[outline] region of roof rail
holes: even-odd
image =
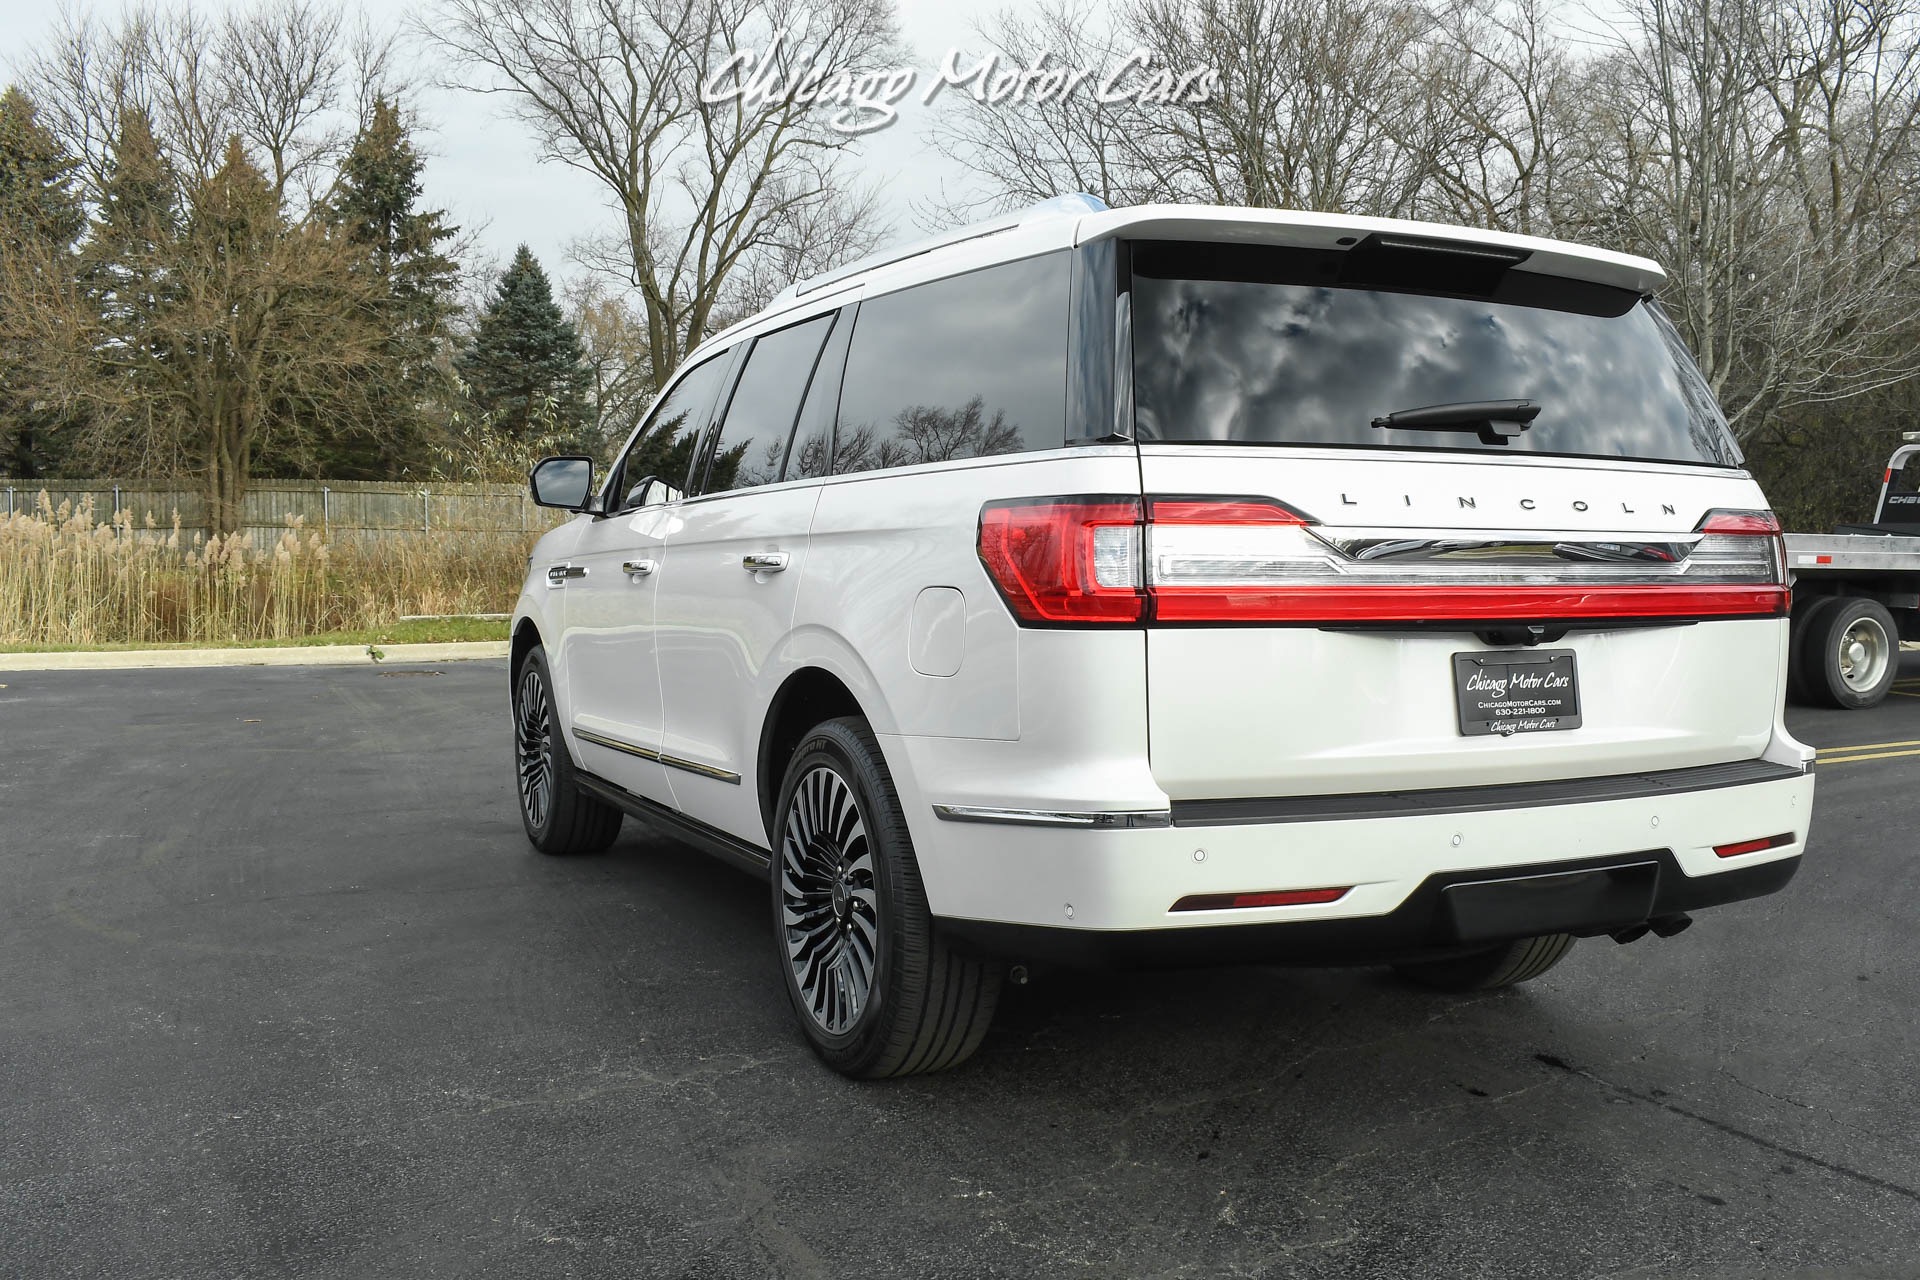
[[[787,287],[772,301],[778,302],[801,297],[859,273],[927,254],[943,248],[1053,218],[1103,212],[1109,207],[1095,195],[1076,193],[1052,198],[1018,211],[898,247],[882,250],[830,271],[810,277]]]

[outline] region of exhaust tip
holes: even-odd
[[[1615,942],[1622,945],[1636,941],[1645,936],[1652,927],[1648,922],[1642,922],[1612,931],[1610,935]]]
[[[1683,932],[1693,924],[1691,917],[1683,912],[1657,918],[1650,922],[1651,929],[1659,936],[1663,938],[1671,937]]]

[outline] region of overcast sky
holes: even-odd
[[[427,206],[447,209],[457,224],[478,230],[480,251],[503,261],[524,241],[556,277],[572,274],[567,248],[577,238],[613,225],[597,183],[562,164],[537,162],[531,137],[505,113],[505,103],[497,97],[425,89],[413,102],[430,128],[417,141],[428,156],[424,182]],[[935,196],[944,184],[951,193],[967,189],[970,175],[930,151],[922,131],[926,116],[910,96],[896,124],[866,139],[856,163],[869,175],[883,175],[898,239],[918,237],[910,215],[912,202]],[[896,0],[905,37],[916,53],[912,63],[925,76],[936,68],[949,45],[974,46],[970,23],[1000,6],[1001,0]],[[0,0],[0,68],[10,73],[54,27],[63,0]],[[105,16],[121,12],[116,2],[79,7]],[[224,11],[230,0],[192,0],[196,7]]]

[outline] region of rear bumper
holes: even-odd
[[[1797,855],[1695,878],[1684,875],[1670,850],[1662,848],[1629,855],[1487,870],[1436,873],[1423,880],[1400,906],[1384,915],[1144,930],[1093,930],[948,919],[938,922],[947,936],[968,949],[1009,959],[1098,968],[1172,967],[1232,963],[1377,963],[1464,951],[1499,941],[1557,931],[1591,935],[1776,892],[1792,880],[1801,860]],[[1461,892],[1480,895],[1480,904],[1468,912],[1460,909]],[[1550,882],[1547,895],[1532,891],[1539,882]],[[1641,880],[1651,880],[1650,891],[1642,900]]]
[[[1457,928],[1436,920],[1433,905],[1455,884],[1652,863],[1657,867],[1639,918],[1684,912],[1772,892],[1786,883],[1803,850],[1811,818],[1814,778],[1795,763],[1714,766],[1578,784],[1518,785],[1489,805],[1455,792],[1456,803],[1435,806],[1432,792],[1393,797],[1325,797],[1240,810],[1237,802],[1152,808],[1140,788],[1115,797],[1067,794],[1060,812],[1108,812],[1125,820],[1096,826],[937,818],[936,806],[984,806],[993,800],[991,746],[887,736],[884,740],[933,913],[952,934],[993,950],[1029,955],[1064,952],[1165,954],[1171,961],[1250,954],[1305,959],[1374,956],[1395,950],[1467,945]],[[1328,888],[1346,889],[1335,902],[1174,912],[1181,898]],[[1507,937],[1554,931],[1605,932],[1625,925],[1616,902],[1592,919],[1540,915],[1506,921]],[[1785,836],[1780,844],[1722,859],[1714,847]],[[1026,795],[1011,787],[1000,793],[1031,811],[1032,779],[1017,775]],[[1141,940],[1099,935],[1165,935]]]

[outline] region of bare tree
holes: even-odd
[[[1127,103],[1095,104],[1082,91],[1016,107],[993,103],[963,87],[943,88],[930,134],[938,151],[966,166],[979,180],[972,189],[947,198],[923,212],[922,221],[932,224],[959,224],[981,214],[1074,192],[1087,192],[1114,206],[1175,198],[1174,183],[1151,162],[1145,144],[1157,128],[1150,112],[1134,109]],[[994,66],[1052,66],[1073,70],[1116,67],[1130,52],[1125,25],[1090,0],[1050,0],[1026,10],[1004,9],[975,28],[985,53],[969,53],[956,64],[963,73],[992,57]]]
[[[1424,215],[1442,220],[1535,234],[1545,234],[1553,225],[1556,185],[1568,162],[1568,112],[1574,62],[1563,34],[1554,27],[1547,0],[1457,0],[1434,13],[1433,47],[1426,57],[1428,109],[1434,122],[1436,151],[1419,204]]]
[[[1743,438],[1778,412],[1881,390],[1920,374],[1920,147],[1920,3],[1915,0],[1626,0],[1629,21],[1599,50],[1575,42],[1543,0],[1449,0],[1427,7],[1387,0],[1130,0],[1105,24],[1075,0],[1051,0],[1036,13],[1000,15],[981,35],[1009,59],[1028,60],[1053,41],[1097,66],[1119,49],[1146,48],[1160,66],[1216,68],[1221,88],[1202,103],[1104,103],[1085,93],[1037,113],[953,95],[937,142],[990,177],[1006,204],[1082,187],[1114,203],[1166,198],[1416,216],[1587,240],[1655,257],[1669,272],[1665,302]]]
[[[228,139],[236,137],[262,159],[276,190],[305,207],[320,199],[336,163],[370,115],[375,98],[400,92],[392,33],[311,0],[268,0],[213,18],[188,6],[131,8],[114,24],[77,11],[64,12],[50,41],[24,64],[25,78],[52,130],[79,156],[94,192],[105,187],[122,112],[135,109],[150,117],[176,171],[197,181],[211,177],[223,164]]]
[[[877,69],[898,53],[891,0],[833,0],[812,6],[796,0],[438,0],[425,33],[486,78],[481,90],[507,94],[551,158],[592,174],[604,186],[620,219],[623,275],[641,296],[654,377],[665,378],[712,325],[736,276],[758,256],[812,243],[821,257],[846,257],[858,251],[862,226],[849,227],[835,194],[847,188],[839,163],[852,138],[832,128],[828,113],[781,91],[708,101],[702,86],[739,84],[770,62],[778,85],[789,86],[810,69],[826,77]]]
[[[942,152],[994,178],[1013,204],[1084,189],[1113,205],[1171,199],[1400,215],[1414,211],[1441,144],[1429,91],[1432,18],[1421,6],[1399,0],[1131,0],[1109,19],[1080,0],[1049,0],[1036,11],[1005,11],[979,30],[982,40],[1009,63],[1030,65],[1044,53],[1065,66],[1094,70],[1091,86],[1115,77],[1111,102],[1087,88],[1031,108],[952,91],[934,138]],[[1218,74],[1213,92],[1162,97],[1119,92],[1161,70],[1178,77],[1203,68]],[[1130,78],[1121,68],[1144,55]]]
[[[1672,278],[1665,300],[1740,434],[1748,436],[1769,413],[1792,406],[1849,398],[1911,378],[1919,371],[1920,281],[1916,281],[1916,125],[1920,123],[1920,31],[1908,0],[1635,0],[1635,27],[1617,50],[1584,70],[1578,99],[1587,105],[1560,222],[1660,260]]]
[[[606,275],[590,272],[575,276],[562,290],[567,316],[580,338],[584,360],[593,380],[589,392],[593,437],[606,457],[625,439],[644,416],[656,385],[650,363],[644,320],[621,294],[608,287]]]

